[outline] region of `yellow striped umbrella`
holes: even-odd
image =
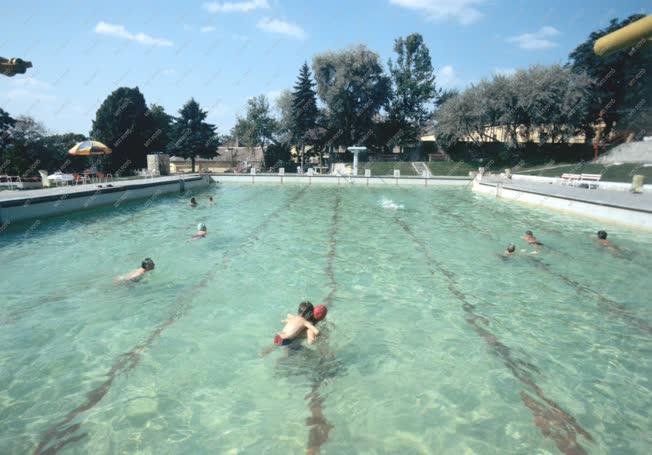
[[[68,154],[74,156],[92,156],[107,155],[112,153],[112,151],[109,147],[102,143],[97,141],[89,140],[77,144],[70,149],[69,148]]]

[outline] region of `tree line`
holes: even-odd
[[[434,114],[434,128],[439,145],[450,147],[460,140],[484,142],[495,140],[491,135],[505,134],[507,146],[513,148],[526,147],[518,137],[528,139],[534,133],[539,143],[567,143],[575,136],[582,135],[587,143],[606,144],[608,137],[611,142],[641,138],[652,129],[649,105],[652,93],[652,81],[650,74],[652,51],[650,47],[638,46],[617,52],[605,57],[598,57],[593,50],[593,44],[599,38],[645,16],[637,14],[620,21],[613,18],[606,28],[595,31],[570,53],[568,62],[564,65],[536,66],[516,71],[513,75],[495,75],[490,79],[471,85],[460,93],[453,93]],[[500,126],[499,130],[491,127]]]
[[[566,64],[533,67],[517,70],[513,75],[496,75],[469,86],[460,92],[438,87],[429,49],[419,33],[395,39],[392,56],[384,67],[379,55],[363,45],[318,54],[301,66],[295,85],[281,94],[273,107],[264,95],[249,98],[243,115],[238,115],[235,125],[227,135],[218,135],[217,127],[206,121],[207,114],[194,99],[190,99],[175,116],[168,115],[160,105],[148,105],[138,88],[119,87],[107,97],[97,111],[89,137],[107,144],[114,152],[103,162],[108,169],[125,171],[145,167],[146,153],[165,152],[191,159],[193,166],[197,157],[211,158],[217,154],[217,145],[225,142],[264,149],[266,167],[290,165],[290,147],[294,145],[302,157],[310,155],[321,157],[332,147],[364,145],[374,154],[389,153],[395,145],[415,145],[424,131],[435,132],[438,146],[448,149],[471,137],[481,141],[503,140],[511,147],[519,148],[519,137],[536,137],[538,142],[564,144],[581,132],[588,142],[593,139],[604,140],[612,132],[635,131],[639,136],[651,128],[648,103],[652,85],[649,72],[652,50],[643,46],[617,52],[605,58],[596,57],[592,48],[596,39],[642,17],[634,14],[623,20],[613,19],[606,28],[595,31],[572,51]],[[84,135],[49,135],[43,126],[28,117],[13,118],[0,108],[0,173],[22,174],[34,167],[34,163],[51,170],[66,165],[71,170],[81,162],[68,159],[64,152]],[[596,138],[596,124],[601,124],[600,137]],[[496,128],[500,127],[503,138],[496,137]]]

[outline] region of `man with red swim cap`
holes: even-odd
[[[326,317],[327,313],[327,307],[324,305],[319,305],[314,309],[313,314],[314,318],[316,321],[320,321],[324,319]]]
[[[274,344],[281,346],[287,346],[305,333],[310,344],[314,343],[315,339],[319,335],[319,331],[314,325],[318,322],[324,319],[327,313],[327,308],[323,305],[319,305],[314,308],[310,301],[304,301],[299,306],[297,315],[288,314],[287,319],[281,322],[286,324],[282,330],[274,337]]]

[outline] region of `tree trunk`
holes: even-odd
[[[301,173],[305,172],[304,171],[304,162],[305,148],[305,144],[302,143],[301,148]]]
[[[194,173],[195,171],[195,156],[191,156],[191,172]]]

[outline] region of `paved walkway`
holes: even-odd
[[[107,188],[107,183],[103,183],[97,184],[90,184],[70,185],[48,188],[28,190],[12,190],[0,191],[0,203],[7,201],[23,200],[54,196],[61,196],[92,191],[94,191],[101,188]],[[167,182],[175,182],[185,178],[197,177],[199,174],[188,174],[181,176],[177,175],[173,176],[169,176],[111,181],[107,182],[115,188],[130,187],[155,183],[159,184]]]
[[[652,213],[652,193],[647,192],[636,194],[624,191],[597,189],[592,189],[557,185],[559,184],[541,183],[520,181],[516,182],[496,177],[484,177],[481,183],[494,186],[499,183],[503,183],[503,188],[516,190],[573,200],[602,205]]]

